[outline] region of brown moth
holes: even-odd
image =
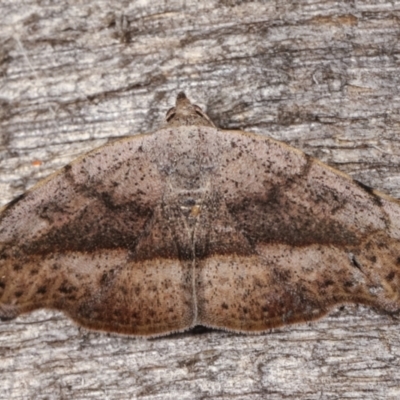
[[[260,332],[286,324],[313,320],[327,313],[333,306],[347,302],[371,305],[384,312],[399,312],[400,305],[400,202],[368,188],[346,175],[280,142],[250,132],[218,130],[204,113],[181,93],[177,98],[176,107],[168,111],[166,127],[154,133],[140,135],[113,142],[88,153],[49,177],[3,208],[0,214],[0,318],[7,320],[34,309],[45,308],[62,310],[77,322],[88,328],[134,335],[156,336],[184,330],[199,325],[241,332]]]

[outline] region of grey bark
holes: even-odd
[[[327,1],[233,1],[109,2],[102,0],[55,2],[0,0],[0,204],[4,204],[77,156],[114,138],[157,129],[178,92],[184,90],[193,101],[204,108],[219,127],[257,132],[291,144],[349,174],[363,183],[400,198],[400,72],[400,1],[372,1],[341,2]],[[87,331],[78,327],[60,313],[43,310],[0,324],[0,399],[88,399],[95,398],[130,399],[400,399],[400,325],[397,318],[379,314],[367,308],[346,305],[316,323],[290,326],[257,336],[238,335],[220,331],[191,332],[158,339],[145,340]]]

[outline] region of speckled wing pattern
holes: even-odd
[[[176,107],[168,111],[166,127],[152,134],[140,135],[110,143],[81,157],[37,185],[2,209],[0,215],[0,317],[5,320],[38,308],[60,309],[84,327],[134,335],[155,336],[183,330],[199,325],[242,332],[261,332],[284,324],[313,320],[327,313],[333,306],[347,302],[371,305],[385,312],[397,312],[400,308],[400,205],[398,201],[372,190],[297,150],[266,137],[245,132],[218,130],[201,110],[179,94]]]

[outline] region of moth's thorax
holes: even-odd
[[[216,147],[216,128],[209,127],[187,126],[181,126],[174,129],[167,128],[158,136],[162,137],[166,147],[161,152],[150,150],[155,155],[154,160],[158,168],[159,174],[163,178],[166,191],[180,193],[183,191],[197,191],[200,193],[209,187],[211,178],[218,170],[219,160],[219,154],[215,151]],[[155,142],[155,147],[159,144]]]
[[[200,191],[208,186],[210,181],[210,172],[213,168],[209,166],[202,164],[199,159],[190,155],[185,155],[175,163],[171,167],[167,174],[167,183],[171,188],[171,190],[175,190],[178,192],[182,190],[187,190]]]
[[[177,218],[186,220],[186,229],[194,229],[195,225],[202,219],[206,218],[203,212],[210,199],[212,193],[211,174],[213,170],[212,166],[202,164],[198,158],[191,155],[185,154],[179,159],[171,167],[166,174],[166,181],[163,204],[165,208],[171,210],[170,217],[174,219]],[[180,223],[175,227],[180,230]],[[191,233],[190,237],[194,237]]]

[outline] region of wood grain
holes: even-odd
[[[113,138],[156,130],[181,89],[208,113],[217,126],[227,129],[239,129],[265,134],[293,145],[343,171],[364,183],[400,198],[400,164],[399,29],[400,6],[393,2],[254,2],[227,1],[117,2],[98,1],[53,3],[0,0],[0,100],[0,202],[4,205],[39,180],[79,155]],[[185,334],[147,341],[89,332],[79,328],[59,313],[40,311],[0,325],[0,399],[116,398],[121,399],[343,399],[397,399],[400,395],[399,355],[400,347],[399,321],[368,309],[347,306],[335,311],[319,322],[280,329],[262,336],[246,336],[216,331]]]

